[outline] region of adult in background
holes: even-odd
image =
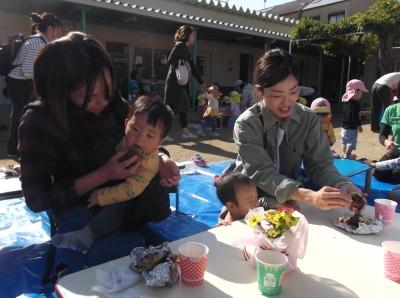
[[[379,136],[379,141],[386,149],[386,153],[381,157],[380,161],[385,161],[393,159],[400,157],[399,145],[400,143],[400,103],[398,101],[386,108],[382,117]],[[389,183],[400,184],[400,173],[399,169],[389,169],[377,170],[374,171],[374,175],[378,180]]]
[[[14,67],[10,72],[6,78],[6,88],[12,104],[11,123],[6,151],[8,155],[18,157],[19,155],[17,148],[18,129],[19,121],[24,106],[31,100],[33,87],[32,81],[33,73],[33,66],[36,58],[41,48],[45,46],[47,42],[54,40],[61,36],[61,31],[62,23],[60,19],[53,14],[45,12],[41,15],[37,13],[31,13],[31,19],[33,23],[31,29],[33,35],[24,42],[12,63]]]
[[[362,192],[346,178],[339,174],[333,163],[327,139],[320,125],[318,116],[311,109],[296,103],[298,96],[298,74],[291,55],[280,49],[275,49],[267,52],[258,59],[255,69],[254,81],[259,102],[241,114],[234,126],[234,140],[238,148],[238,156],[235,163],[235,170],[247,175],[257,186],[261,194],[270,200],[268,206],[272,208],[279,204],[284,204],[291,200],[304,202],[323,210],[346,207],[351,208],[351,192]],[[309,180],[322,189],[316,191],[305,188],[299,179],[302,162]]]
[[[373,84],[371,92],[371,131],[376,132],[380,132],[380,123],[385,109],[393,103],[393,98],[397,95],[399,87],[400,79],[400,72],[395,72],[389,73],[381,77]]]
[[[189,47],[193,45],[195,39],[196,33],[192,27],[183,24],[176,32],[174,38],[175,44],[168,58],[167,64],[169,65],[169,69],[166,80],[165,93],[165,103],[171,107],[176,115],[179,115],[180,123],[182,131],[182,139],[194,139],[198,136],[190,132],[188,125],[187,113],[189,108],[190,97],[189,92],[189,82],[185,85],[179,85],[177,79],[175,71],[178,67],[180,60],[187,64],[190,76],[192,75],[202,87],[203,91],[206,92],[206,87],[197,68],[194,63],[190,52]]]

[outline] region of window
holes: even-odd
[[[341,20],[345,18],[345,11],[340,11],[342,12],[333,13],[328,15],[328,23],[332,24],[336,24],[337,23]]]
[[[167,61],[170,51],[171,50],[135,47],[133,59],[132,69],[138,71],[138,78],[141,80],[165,80],[168,72],[168,68]],[[138,65],[140,66],[138,70]]]

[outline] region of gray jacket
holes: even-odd
[[[283,202],[291,199],[291,194],[302,185],[298,180],[303,162],[307,177],[315,184],[320,187],[325,186],[336,186],[349,180],[339,174],[333,163],[328,142],[320,125],[318,116],[307,107],[296,104],[293,108],[291,117],[281,123],[280,128],[284,130],[285,134],[279,149],[279,172],[276,164],[277,156],[277,136],[279,128],[279,122],[265,106],[262,100],[245,111],[236,121],[234,129],[234,140],[238,147],[238,155],[235,170],[248,175],[257,186],[268,195],[276,197],[278,201]]]

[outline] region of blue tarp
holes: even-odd
[[[156,223],[150,225],[167,239],[171,241],[204,231],[215,226],[222,205],[217,198],[213,184],[213,179],[212,175],[220,175],[225,168],[232,162],[228,160],[221,162],[211,163],[206,167],[198,168],[210,174],[201,174],[183,175],[179,187],[180,202],[179,207],[179,215],[175,212],[166,220]],[[27,208],[23,198],[0,201],[0,249],[7,246],[22,247],[32,244],[44,242],[49,240],[50,228],[47,214],[44,212],[38,213],[34,213]],[[387,192],[391,190],[394,185],[379,182],[373,176],[371,186],[371,194],[368,198],[368,203],[373,206],[373,200],[378,197],[386,197]],[[352,181],[361,188],[363,188],[365,179],[365,172],[351,177]],[[175,194],[171,194],[171,205],[176,208]],[[22,297],[42,297],[39,295],[27,295]],[[400,213],[400,207],[396,210]]]

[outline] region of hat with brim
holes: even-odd
[[[346,93],[344,94],[342,98],[342,102],[347,102],[353,98],[354,98],[357,92],[357,90],[359,90],[363,92],[368,92],[368,89],[366,88],[364,83],[360,80],[352,79],[354,80],[350,80],[346,85]]]

